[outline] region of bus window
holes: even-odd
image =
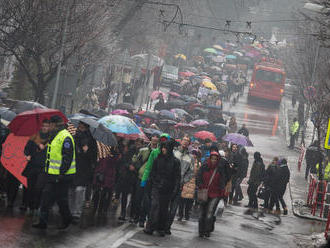
[[[256,73],[256,77],[255,75],[256,80],[268,81],[269,82],[282,83],[283,77],[284,76],[280,73],[277,73],[272,71],[260,70],[259,69]]]

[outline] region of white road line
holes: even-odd
[[[127,242],[127,240],[134,236],[139,230],[140,229],[134,229],[136,230],[132,230],[127,233],[122,237],[118,238],[115,242],[115,243],[112,244],[111,248],[117,248],[125,242]]]

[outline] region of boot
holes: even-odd
[[[285,215],[288,215],[288,209],[286,207],[283,211],[284,216]]]

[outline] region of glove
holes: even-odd
[[[140,187],[141,186],[143,189],[146,185],[146,181],[141,181]]]

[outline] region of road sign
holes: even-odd
[[[329,119],[327,133],[325,141],[325,147],[326,149],[330,149],[330,117]]]

